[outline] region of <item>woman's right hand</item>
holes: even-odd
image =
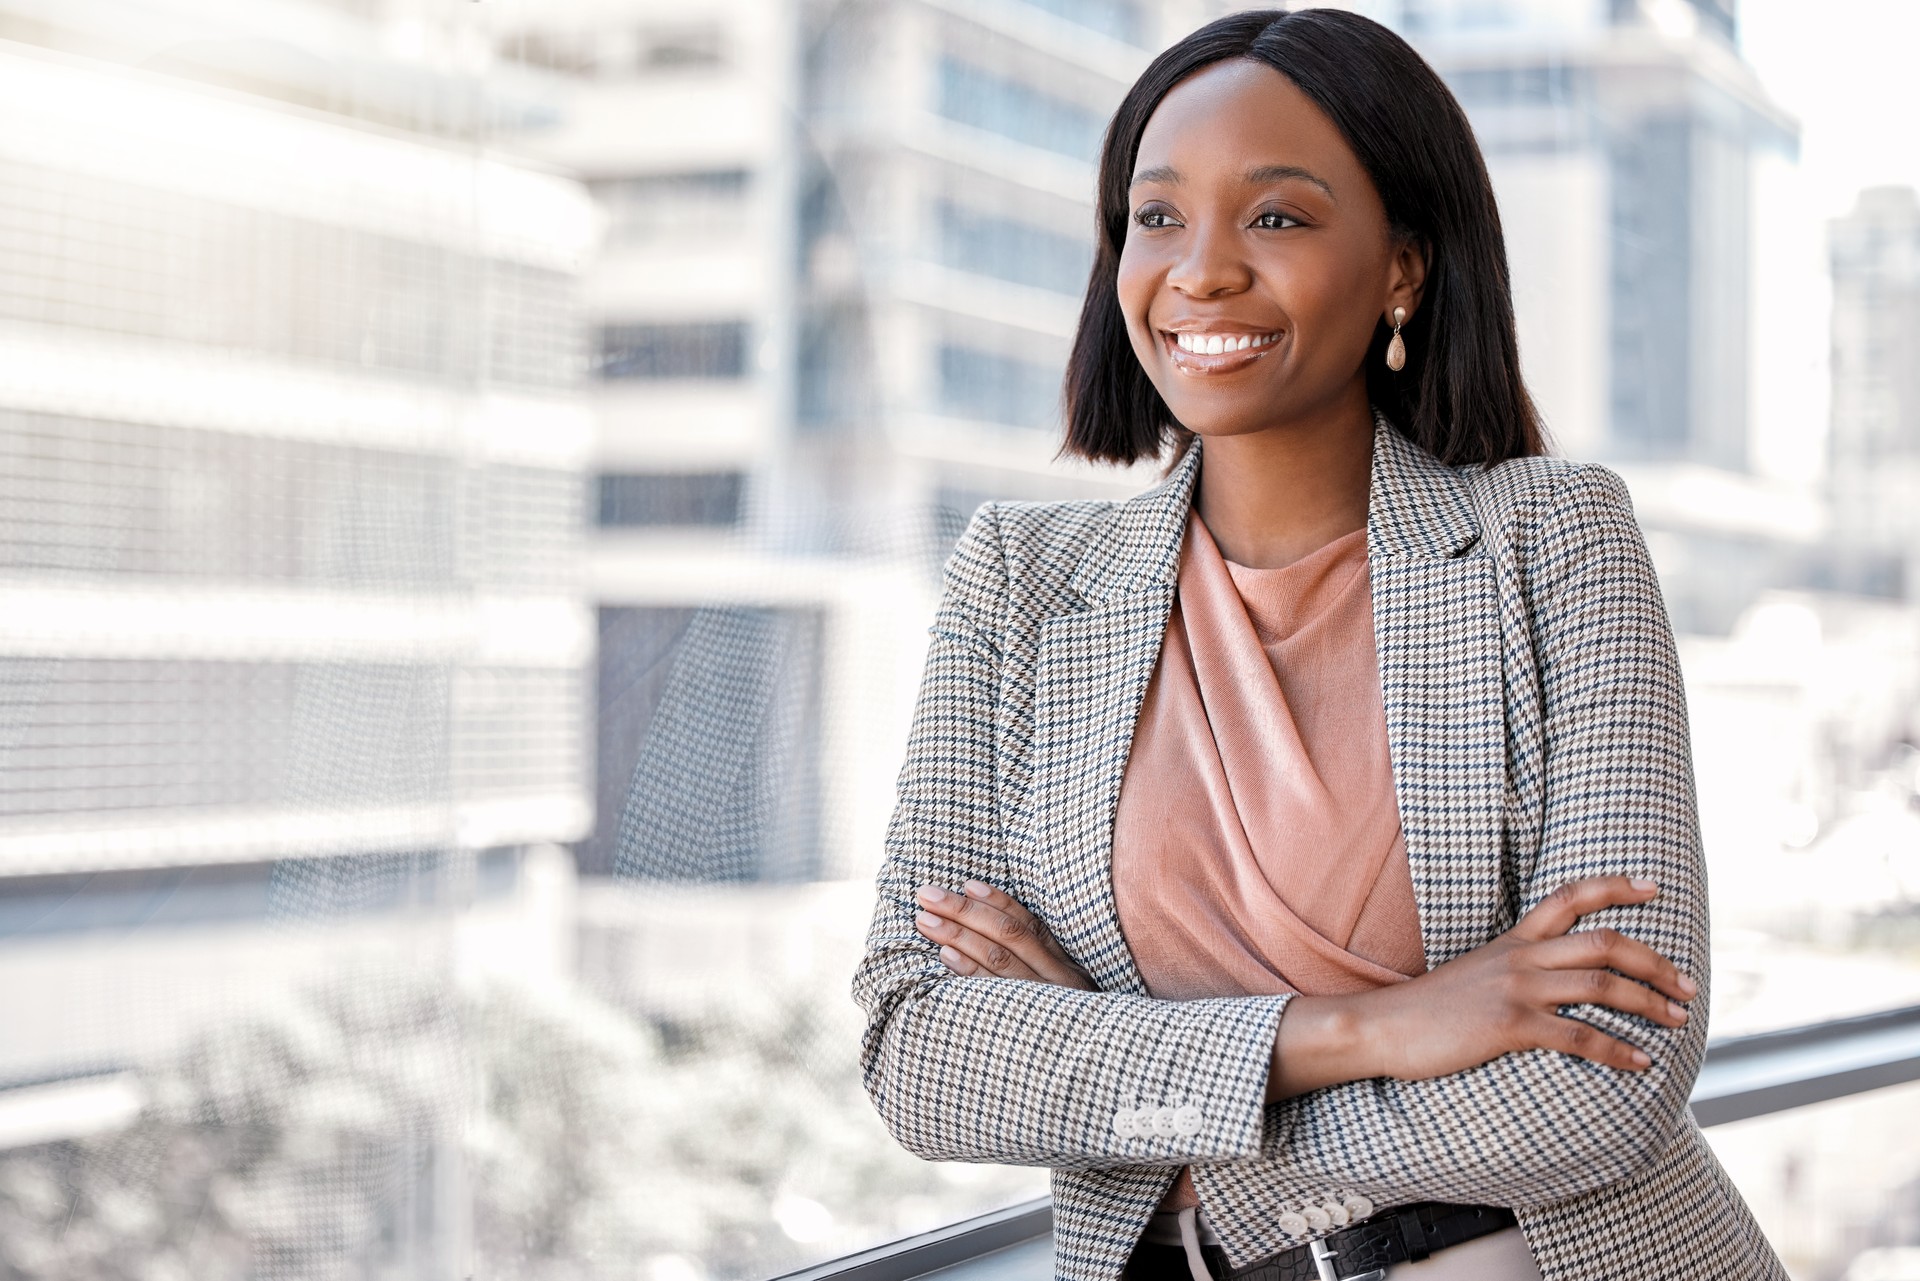
[[[1548,896],[1501,936],[1406,982],[1343,996],[1294,997],[1279,1024],[1267,1094],[1270,1101],[1332,1084],[1378,1076],[1414,1081],[1460,1072],[1512,1051],[1549,1048],[1627,1071],[1645,1070],[1651,1060],[1642,1052],[1586,1023],[1557,1014],[1561,1005],[1596,1004],[1639,1015],[1667,1027],[1681,1026],[1689,1016],[1684,1006],[1699,990],[1693,980],[1652,948],[1608,928],[1573,931],[1579,918],[1608,906],[1645,903],[1659,892],[1651,881],[1609,875],[1570,882]]]

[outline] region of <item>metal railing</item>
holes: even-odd
[[[1704,1127],[1726,1124],[1920,1079],[1920,1005],[1872,1014],[1711,1042],[1690,1103],[1696,1121]],[[778,1281],[905,1281],[938,1273],[943,1281],[1034,1281],[1051,1276],[1051,1203],[1040,1198],[789,1275]]]

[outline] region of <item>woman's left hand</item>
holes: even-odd
[[[940,945],[940,959],[954,973],[965,976],[991,976],[1039,981],[1091,991],[1097,989],[1090,975],[1070,958],[1045,925],[1009,895],[980,881],[967,881],[964,894],[933,885],[921,885],[915,896],[922,908],[915,923],[920,934]]]

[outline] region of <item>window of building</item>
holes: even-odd
[[[608,527],[712,527],[734,525],[740,520],[746,478],[738,471],[702,473],[629,473],[603,474],[598,477],[598,524]]]
[[[1106,121],[1101,114],[1026,83],[948,55],[940,59],[937,80],[937,112],[947,118],[1024,144],[1091,163],[1095,158]]]
[[[618,79],[680,70],[721,67],[728,61],[728,43],[725,29],[714,23],[684,22],[635,26],[569,27],[551,26],[515,31],[495,42],[501,57],[565,75],[587,78]]]
[[[1144,23],[1139,7],[1128,0],[1025,0],[1029,4],[1079,25],[1121,41],[1137,45],[1144,44]]]
[[[939,405],[946,414],[996,423],[1038,429],[1057,423],[1062,371],[1057,367],[949,343],[939,348]]]
[[[687,239],[738,235],[748,228],[749,175],[742,169],[724,169],[653,174],[596,180],[589,185],[607,214],[606,244],[613,247],[668,240],[683,244]]]
[[[1063,234],[1014,219],[984,213],[949,201],[938,201],[936,211],[939,261],[948,266],[1026,286],[1041,288],[1076,297],[1085,289],[1092,260],[1092,247],[1085,238]]]
[[[747,323],[738,321],[696,322],[610,324],[599,329],[597,376],[606,380],[703,379],[736,379],[746,374]]]
[[[638,34],[637,66],[643,71],[691,67],[716,67],[726,63],[726,32],[717,24],[696,23],[690,24],[642,27]]]

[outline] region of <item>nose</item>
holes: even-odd
[[[1235,237],[1230,229],[1210,229],[1204,226],[1194,226],[1186,240],[1186,248],[1169,271],[1166,279],[1169,286],[1187,296],[1195,298],[1212,298],[1239,292],[1251,286],[1251,275]]]

